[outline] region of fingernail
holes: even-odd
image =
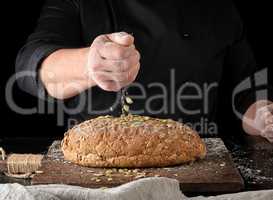
[[[125,32],[120,32],[118,33],[119,37],[124,37],[129,35]]]

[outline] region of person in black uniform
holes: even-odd
[[[134,98],[134,103],[130,108],[132,113],[153,116],[171,118],[192,124],[199,123],[200,119],[205,119],[206,124],[217,122],[217,113],[223,112],[223,105],[228,105],[228,110],[232,110],[231,104],[234,88],[245,79],[251,77],[258,71],[253,54],[246,40],[245,29],[238,13],[233,4],[230,0],[189,1],[185,0],[156,1],[144,0],[47,0],[44,6],[36,29],[18,55],[16,65],[16,72],[31,72],[29,76],[18,77],[19,87],[31,94],[45,99],[45,90],[47,96],[66,101],[70,109],[78,108],[71,116],[80,122],[96,116],[109,114],[118,115],[121,110],[118,106],[119,92],[122,88],[128,87],[128,93]],[[247,133],[254,135],[260,135],[273,142],[273,103],[267,98],[256,98],[254,90],[247,90],[237,95],[234,101],[234,107],[238,113],[242,114],[242,126]],[[202,129],[199,134],[204,134]]]

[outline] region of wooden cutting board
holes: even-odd
[[[221,139],[214,138],[212,139],[204,139],[208,150],[208,154],[204,160],[200,160],[193,163],[173,167],[163,168],[127,169],[112,170],[97,168],[88,168],[75,165],[63,160],[63,155],[60,149],[60,141],[55,141],[51,146],[46,157],[43,161],[42,166],[39,170],[43,172],[42,174],[37,174],[31,179],[31,184],[65,184],[94,188],[119,186],[120,185],[140,178],[149,177],[167,177],[177,179],[180,183],[181,189],[183,192],[206,193],[219,193],[236,192],[241,191],[244,187],[243,179],[241,177],[233,162],[229,153]],[[0,171],[3,170],[4,163],[0,161]]]
[[[240,191],[245,187],[242,179],[233,162],[229,153],[221,139],[216,138],[212,139],[204,139],[209,153],[205,159],[189,164],[167,168],[152,168],[133,170],[135,169],[126,169],[115,171],[116,170],[90,168],[82,167],[72,164],[63,160],[63,156],[60,147],[60,142],[58,141],[54,142],[50,148],[47,156],[48,158],[44,160],[41,169],[39,169],[45,173],[35,175],[32,180],[32,184],[67,184],[93,188],[108,187],[114,187],[135,180],[139,178],[160,176],[161,177],[167,177],[177,179],[180,183],[181,188],[183,192],[235,192]]]

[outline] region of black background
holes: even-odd
[[[43,3],[43,0],[36,0],[34,1],[9,1],[8,3],[2,4],[1,22],[1,37],[2,41],[1,50],[1,68],[0,91],[1,89],[0,104],[1,124],[0,139],[6,137],[27,137],[32,136],[43,137],[62,136],[65,128],[56,126],[56,115],[37,115],[27,116],[19,115],[11,111],[8,107],[5,100],[5,86],[7,81],[14,72],[14,64],[16,55],[18,51],[23,45],[28,35],[33,31]],[[236,4],[239,10],[247,28],[248,39],[254,51],[258,64],[264,67],[272,67],[272,33],[272,11],[271,2],[266,0],[256,1],[241,1],[237,0]],[[22,92],[16,87],[14,91],[15,98],[18,103],[24,107],[36,106],[37,102],[36,98],[30,96]]]

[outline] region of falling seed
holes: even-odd
[[[96,179],[96,182],[100,182],[101,180],[100,179]]]
[[[133,100],[129,97],[125,97],[127,98],[125,99],[128,104],[133,104]]]
[[[113,180],[113,178],[109,178],[106,180],[111,181]]]
[[[124,105],[123,108],[123,109],[125,112],[129,112],[130,109],[128,105]]]
[[[39,171],[35,171],[36,174],[43,174],[45,172],[41,171],[37,170]]]

